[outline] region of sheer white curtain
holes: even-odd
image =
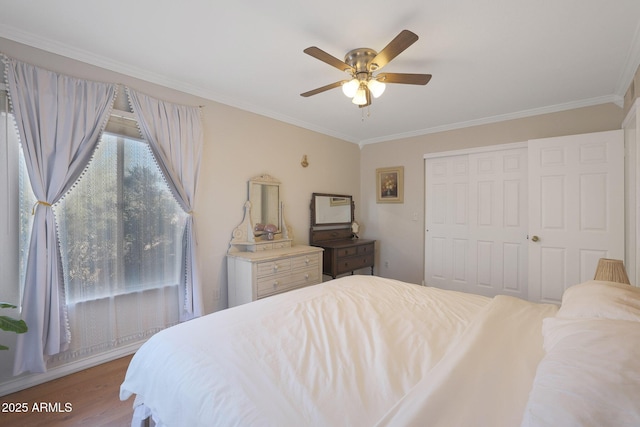
[[[183,299],[180,320],[186,320],[204,314],[201,286],[196,254],[194,203],[203,144],[203,136],[200,111],[199,107],[184,106],[161,101],[127,88],[131,105],[136,116],[143,138],[147,140],[156,159],[173,193],[185,212],[189,213],[185,233],[185,272],[181,292]]]
[[[47,365],[49,369],[89,358],[103,359],[121,356],[136,349],[138,344],[164,328],[179,323],[179,284],[183,271],[183,238],[187,215],[173,196],[146,142],[104,133],[88,167],[74,186],[54,207],[56,217],[72,339],[67,350],[49,358]]]
[[[115,98],[116,88],[113,84],[86,81],[58,74],[3,56],[7,86],[16,124],[23,147],[24,155],[33,191],[38,201],[34,207],[34,221],[29,249],[23,299],[23,318],[30,329],[27,333],[18,336],[14,368],[15,375],[28,371],[35,372],[46,372],[46,358],[68,348],[70,336],[66,309],[55,218],[52,207],[76,181],[89,161],[108,118]]]

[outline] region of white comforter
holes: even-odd
[[[136,404],[142,403],[162,426],[226,425],[249,426],[349,426],[372,425],[415,385],[443,356],[456,336],[462,334],[478,311],[491,300],[485,297],[439,290],[371,276],[350,276],[219,312],[172,327],[157,334],[141,347],[132,360],[120,393],[121,400],[137,394]]]
[[[397,426],[462,427],[473,426],[512,427],[520,426],[535,376],[537,367],[544,354],[541,330],[543,319],[555,315],[558,307],[548,304],[535,304],[511,297],[498,295],[480,311],[472,323],[442,360],[415,385],[376,426]]]
[[[505,418],[510,423],[485,425],[518,425],[542,350],[540,330],[542,317],[554,315],[555,307],[532,304],[506,297],[495,299],[419,286],[371,276],[350,276],[219,312],[171,328],[154,335],[133,357],[119,396],[124,400],[135,394],[138,414],[152,414],[157,424],[169,426],[303,426],[444,425],[478,425],[477,411],[493,412],[484,406],[488,402],[509,413]],[[479,394],[484,397],[465,410],[464,397],[475,399]],[[480,366],[481,374],[475,378],[470,374]],[[496,398],[488,397],[496,388]]]

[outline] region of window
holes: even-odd
[[[174,197],[146,142],[140,140],[135,116],[127,107],[125,88],[119,85],[118,94],[105,131],[84,171],[72,187],[50,210],[55,214],[61,267],[64,276],[66,307],[59,314],[65,321],[72,338],[67,350],[47,358],[46,364],[49,368],[69,364],[95,355],[121,351],[167,327],[179,323],[181,312],[181,285],[186,277],[183,248],[190,242],[185,234],[188,216]],[[15,125],[11,116],[4,85],[0,84],[0,197],[3,203],[0,207],[1,244],[0,255],[0,277],[4,278],[0,288],[0,300],[21,304],[35,202]],[[25,316],[39,313],[30,300]],[[12,375],[4,364],[0,370],[0,379]],[[30,291],[37,291],[38,283],[30,283]]]
[[[3,202],[0,208],[0,239],[0,275],[4,282],[0,287],[0,302],[8,302],[19,306],[18,258],[17,205],[18,195],[16,178],[17,174],[16,165],[18,164],[17,143],[14,136],[15,132],[12,129],[12,120],[7,112],[9,105],[4,85],[0,84],[0,172],[0,198]],[[0,62],[0,71],[2,71],[2,62]]]
[[[104,134],[85,172],[75,185],[54,207],[57,223],[66,289],[66,302],[71,303],[168,285],[178,285],[182,270],[182,242],[187,217],[172,195],[146,143],[109,134]]]

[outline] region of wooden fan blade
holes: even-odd
[[[418,36],[414,33],[408,30],[403,30],[381,51],[373,58],[369,65],[369,70],[374,71],[382,68],[383,67],[407,48],[418,40]]]
[[[348,81],[344,80],[327,85],[301,94],[302,97],[307,97],[315,95],[334,88],[339,87],[344,83]]]
[[[314,46],[312,46],[304,50],[303,52],[332,66],[342,71],[348,71],[354,74],[355,69],[349,65],[320,49]]]
[[[381,73],[376,76],[377,80],[384,83],[414,84],[415,85],[425,85],[429,82],[432,77],[432,74],[420,74],[398,73]]]

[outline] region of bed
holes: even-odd
[[[132,425],[140,425],[147,419],[160,426],[495,426],[640,426],[640,289],[610,282],[589,281],[566,290],[561,307],[549,304],[536,304],[508,296],[487,297],[426,287],[378,277],[354,275],[275,296],[201,317],[157,333],[135,353],[119,393],[123,401],[135,395]]]

